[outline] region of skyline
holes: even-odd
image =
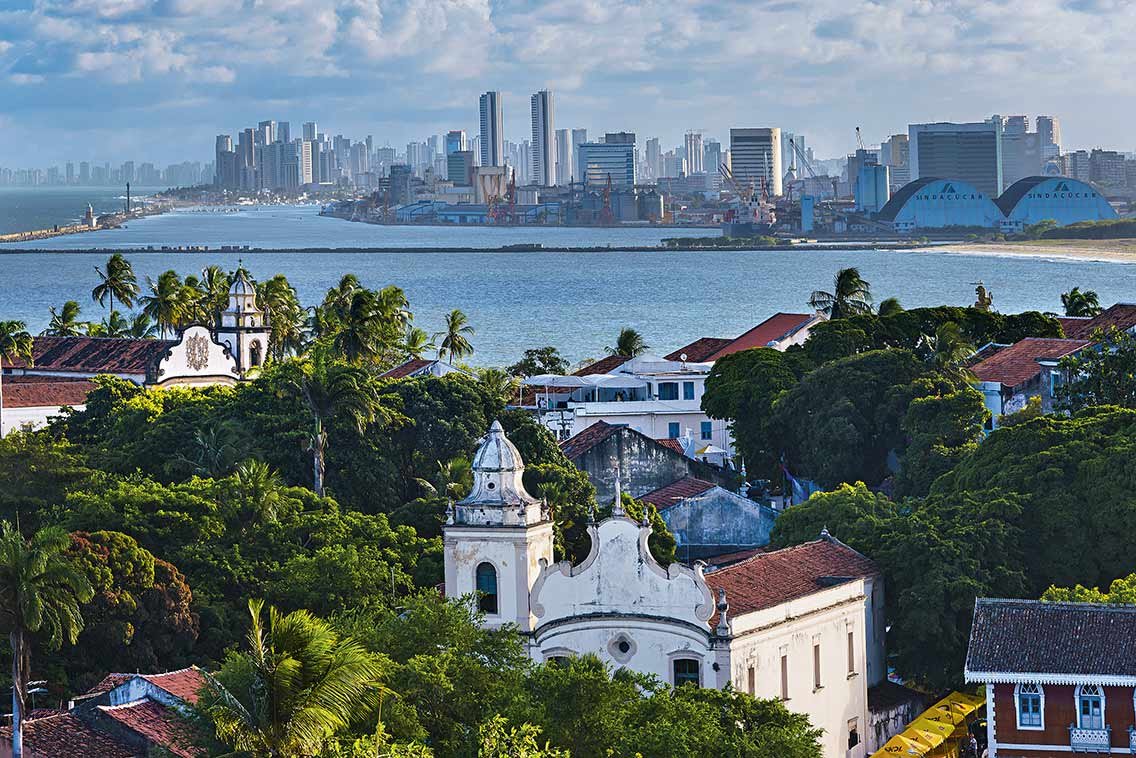
[[[818,155],[838,156],[854,148],[856,125],[873,144],[924,121],[976,121],[995,113],[1052,114],[1062,119],[1066,147],[1131,150],[1131,103],[1124,101],[1123,71],[1134,56],[1123,43],[1124,20],[1136,21],[1136,8],[1109,0],[1010,2],[998,7],[967,0],[931,6],[918,2],[848,3],[694,3],[678,9],[657,2],[601,4],[587,0],[549,8],[510,2],[342,2],[317,8],[291,3],[247,9],[239,2],[112,0],[99,3],[20,0],[0,14],[0,94],[7,106],[0,120],[9,137],[0,149],[0,165],[46,165],[84,157],[164,163],[206,159],[214,135],[266,118],[327,123],[337,134],[374,134],[378,144],[398,144],[455,129],[477,133],[479,93],[501,91],[505,139],[518,141],[531,132],[529,97],[548,88],[556,94],[557,122],[598,132],[627,130],[677,145],[691,128],[721,138],[732,127],[778,126],[807,134]],[[1077,46],[1053,40],[1054,27]]]

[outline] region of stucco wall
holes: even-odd
[[[234,358],[227,353],[224,346],[215,342],[209,330],[203,326],[190,326],[179,335],[179,341],[160,362],[157,370],[156,383],[160,385],[182,384],[191,385],[205,385],[223,383],[235,383],[239,376]]]
[[[743,549],[768,545],[777,514],[773,509],[723,489],[715,488],[699,496],[685,499],[661,511],[661,516],[675,536],[678,556],[681,560],[691,560]]]
[[[44,426],[49,418],[60,414],[61,406],[48,406],[44,407],[20,407],[16,408],[4,407],[2,413],[2,430],[0,430],[0,436],[4,436],[14,430],[22,429],[26,427],[35,428],[40,428]],[[85,410],[85,405],[71,406],[77,411]]]

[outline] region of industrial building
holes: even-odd
[[[978,123],[934,123],[909,125],[909,163],[911,180],[941,177],[951,177],[969,185],[988,196],[995,196],[1003,189],[1002,164],[1002,126],[1000,118]]]
[[[627,189],[633,188],[636,182],[635,163],[635,134],[626,132],[607,133],[603,143],[586,142],[579,144],[576,149],[578,164],[577,178],[590,188],[597,188],[605,185],[610,181],[612,187]]]
[[[1117,218],[1117,213],[1103,196],[1089,184],[1063,177],[1047,177],[1035,176],[1020,180],[1006,190],[996,201],[1004,216],[1001,227],[1006,231],[1017,231],[1047,219],[1052,219],[1062,226],[1085,221],[1097,221]]]

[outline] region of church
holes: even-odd
[[[255,288],[240,268],[229,290],[229,302],[214,329],[198,324],[187,326],[173,339],[149,339],[34,336],[31,361],[5,360],[2,367],[3,396],[0,435],[19,428],[40,426],[66,406],[81,409],[94,385],[90,380],[99,375],[113,375],[148,387],[233,385],[248,378],[262,365],[268,348],[270,328],[266,314],[257,306]]]
[[[647,549],[652,527],[629,518],[622,508],[618,487],[611,517],[589,525],[590,553],[579,565],[553,559],[553,521],[547,504],[526,492],[522,482],[524,463],[498,421],[493,423],[472,460],[474,482],[470,495],[450,507],[444,528],[445,586],[448,597],[475,596],[487,627],[515,626],[535,662],[594,653],[613,668],[625,667],[655,676],[673,686],[732,687],[760,698],[777,698],[824,730],[822,742],[825,757],[860,758],[870,749],[865,738],[873,729],[868,704],[868,688],[885,683],[883,578],[872,562],[824,531],[815,541],[786,549],[752,554],[734,562],[711,559],[662,567]]]

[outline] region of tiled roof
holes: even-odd
[[[658,443],[673,450],[681,454],[685,454],[682,444],[678,438],[664,438],[656,440]]]
[[[683,499],[697,496],[717,486],[713,483],[687,476],[670,484],[641,496],[637,499],[651,503],[661,510],[674,505]]]
[[[728,338],[702,337],[687,345],[674,351],[668,355],[664,356],[665,360],[674,361],[682,360],[681,356],[685,354],[687,361],[697,363],[706,361],[713,355],[733,342],[735,340]]]
[[[1037,359],[1057,359],[1075,352],[1088,344],[1086,340],[1046,338],[1026,338],[973,365],[970,370],[981,381],[999,383],[1007,387],[1016,387],[1037,376],[1041,372]]]
[[[706,358],[707,361],[715,361],[727,355],[748,349],[768,346],[772,342],[778,341],[789,336],[803,327],[816,317],[814,314],[777,313],[743,334]]]
[[[716,595],[719,589],[725,589],[731,614],[735,615],[769,608],[791,600],[809,595],[848,580],[875,576],[880,573],[873,562],[832,537],[825,536],[818,540],[779,550],[760,554],[705,575],[707,583]]]
[[[1056,317],[1056,320],[1061,324],[1065,337],[1070,338],[1078,338],[1082,336],[1081,332],[1092,319],[1089,317]]]
[[[629,361],[631,357],[627,356],[611,355],[596,361],[574,372],[573,376],[583,376],[609,373]]]
[[[118,706],[97,706],[100,712],[172,754],[181,758],[197,758],[205,753],[195,746],[194,734],[187,722],[171,709],[159,703],[146,699]]]
[[[706,557],[701,559],[707,566],[710,571],[717,570],[753,557],[759,553],[765,552],[762,548],[753,548],[749,549],[727,553]]]
[[[570,459],[574,459],[587,452],[623,428],[617,425],[613,425],[601,420],[593,424],[574,436],[560,443],[561,451]]]
[[[207,683],[204,675],[199,668],[193,666],[188,668],[156,674],[111,673],[84,694],[90,696],[105,693],[138,676],[176,697],[191,704],[197,703],[198,693]]]
[[[142,758],[144,753],[135,751],[107,736],[90,728],[75,716],[69,713],[60,713],[42,718],[22,721],[22,731],[25,754],[46,757],[89,758]],[[9,746],[12,738],[12,727],[1,727],[0,740]]]
[[[1075,327],[1071,333],[1067,326],[1064,331],[1067,337],[1087,340],[1096,329],[1107,330],[1114,327],[1121,330],[1128,330],[1136,327],[1136,304],[1117,303],[1111,306],[1098,315],[1081,323],[1080,327]]]
[[[77,337],[49,337],[39,336],[33,338],[33,366],[35,370],[88,373],[92,374],[110,373],[144,374],[151,365],[159,360],[177,342],[166,340]],[[5,367],[26,367],[26,363],[21,359],[3,362]]]
[[[1103,675],[1136,676],[1136,606],[1080,603],[1054,603],[1029,600],[1010,600],[979,598],[976,602],[966,665],[967,673],[1011,673],[1080,676]]]
[[[965,365],[969,368],[981,362],[1007,348],[1010,345],[991,342],[981,347],[977,350],[965,361]]]
[[[433,364],[436,361],[427,359],[411,359],[400,365],[395,367],[380,375],[383,378],[396,379],[405,378]]]
[[[32,375],[4,377],[3,397],[4,407],[13,408],[72,406],[85,404],[87,396],[96,385],[86,379]]]

